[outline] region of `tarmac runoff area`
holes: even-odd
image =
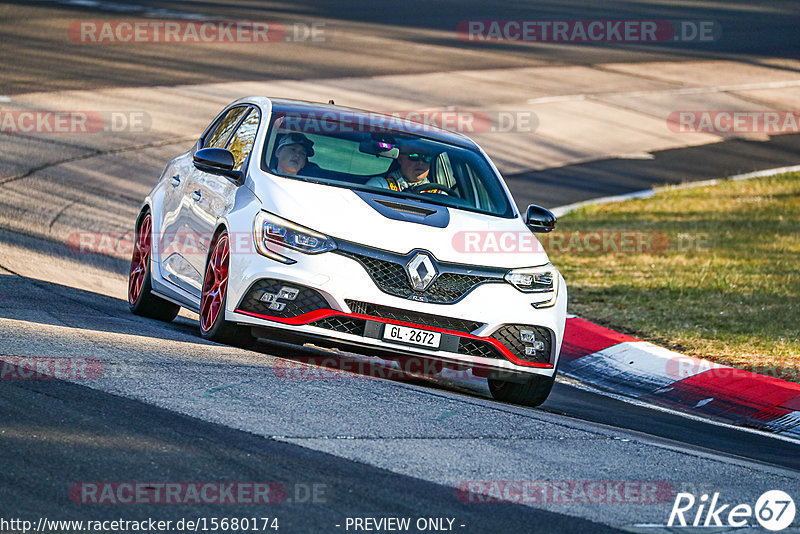
[[[800,133],[799,118],[786,111],[800,109],[800,61],[784,61],[774,67],[722,61],[671,62],[523,68],[298,81],[250,82],[166,87],[129,88],[20,94],[3,99],[2,131],[18,134],[18,148],[25,150],[22,140],[32,137],[41,143],[56,142],[74,156],[196,137],[224,105],[245,95],[263,95],[325,102],[334,99],[337,104],[422,120],[433,125],[464,131],[486,150],[504,174],[552,168],[608,158],[646,159],[654,151],[715,143],[734,136],[767,141],[770,134]],[[1,170],[6,178],[52,162],[53,151],[37,151],[35,146],[25,151],[40,158],[6,162]],[[20,116],[12,114],[31,110],[88,114],[85,121],[72,115],[61,118],[60,130],[54,117]],[[48,127],[64,133],[47,132]]]

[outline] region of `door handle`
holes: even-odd
[[[197,190],[192,193],[192,198],[193,198],[195,202],[200,202],[202,197],[201,192],[200,190]]]
[[[180,185],[181,182],[180,177],[179,175],[175,175],[171,177],[171,183],[172,187],[176,187]]]

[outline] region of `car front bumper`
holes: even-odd
[[[537,309],[532,306],[536,296],[521,292],[505,281],[479,284],[454,304],[439,304],[420,302],[388,294],[380,289],[363,265],[351,257],[335,252],[312,255],[275,249],[297,263],[285,265],[255,253],[231,254],[230,272],[237,275],[229,278],[226,320],[245,325],[281,330],[313,339],[322,339],[358,347],[367,353],[371,350],[417,356],[484,370],[498,370],[515,374],[553,375],[556,368],[565,326],[567,293],[563,278],[559,275],[556,305]],[[441,343],[437,349],[383,339],[385,326],[392,324],[441,333]],[[525,355],[525,345],[519,338],[522,329],[546,346],[546,354],[536,350],[534,355]],[[263,294],[277,295],[284,288],[299,292],[294,299],[267,297]],[[281,310],[273,309],[262,298],[276,301],[285,307]]]

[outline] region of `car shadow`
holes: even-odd
[[[170,323],[131,314],[126,300],[52,282],[16,275],[0,274],[0,318],[46,325],[137,336],[146,336],[163,340],[197,344],[199,346],[217,344],[201,338],[197,320],[181,315]],[[262,337],[255,341],[244,342],[238,347],[280,358],[274,366],[274,372],[288,379],[385,379],[430,387],[474,393],[481,390],[469,382],[486,382],[483,378],[473,376],[464,370],[450,369],[444,370],[438,365],[426,359],[413,357],[393,357],[385,352],[356,354],[331,348],[300,344]]]

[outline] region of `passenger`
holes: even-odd
[[[368,186],[398,191],[402,191],[414,186],[429,183],[428,176],[430,171],[431,155],[419,151],[411,152],[405,151],[400,153],[397,159],[393,162],[385,176],[379,176],[371,179],[365,184]]]
[[[304,135],[299,133],[290,133],[283,136],[278,143],[274,153],[277,160],[277,163],[273,171],[278,174],[291,175],[296,175],[307,163],[308,158],[314,155],[313,142]]]

